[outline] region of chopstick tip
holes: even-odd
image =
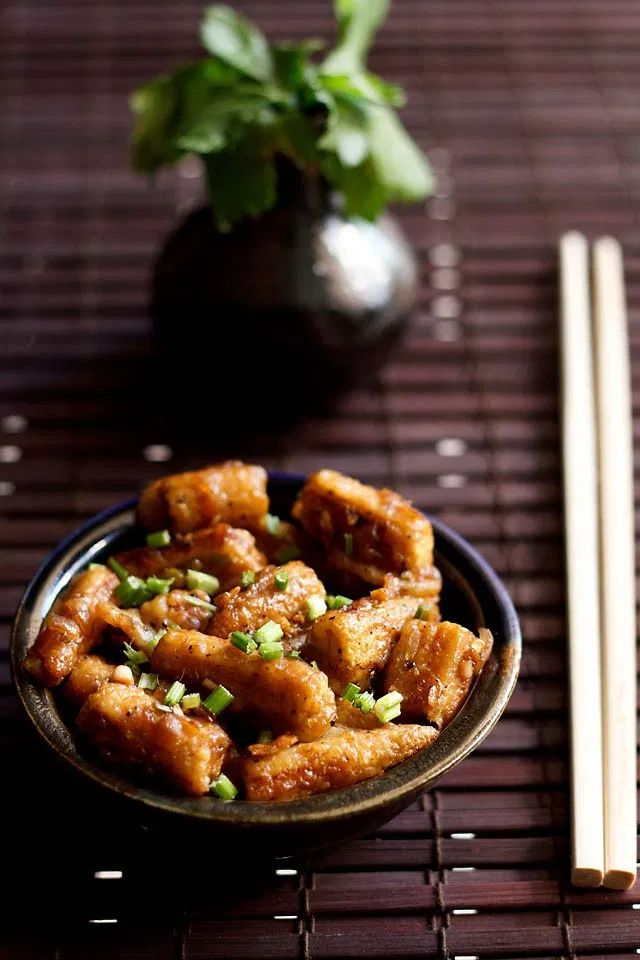
[[[603,881],[603,886],[610,889],[617,890],[627,890],[636,882],[636,871],[628,869],[610,868],[605,873]]]
[[[573,886],[586,888],[596,888],[601,886],[603,881],[603,872],[600,868],[575,866],[572,869],[571,880]]]

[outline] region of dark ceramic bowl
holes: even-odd
[[[130,804],[136,802],[147,821],[186,828],[205,828],[236,844],[246,839],[252,847],[282,854],[323,846],[373,830],[399,812],[464,758],[485,739],[505,709],[517,680],[521,651],[521,637],[517,616],[510,598],[494,571],[463,538],[434,518],[436,561],[443,574],[442,615],[474,629],[486,625],[494,635],[494,650],[461,711],[433,745],[378,777],[348,788],[302,800],[276,804],[238,802],[225,803],[209,797],[195,799],[175,796],[98,764],[77,745],[74,734],[68,727],[51,692],[34,684],[21,665],[37,634],[42,620],[58,593],[87,563],[100,559],[143,536],[135,527],[133,499],[95,517],[67,538],[42,565],[27,589],[17,612],[12,639],[12,667],[17,693],[33,725],[55,753],[79,772]],[[269,491],[274,512],[285,517],[304,478],[295,475],[271,474]]]

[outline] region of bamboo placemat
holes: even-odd
[[[168,843],[134,822],[114,822],[108,805],[71,784],[30,736],[11,693],[7,657],[9,623],[25,583],[47,551],[82,519],[134,492],[141,480],[226,455],[211,438],[187,440],[166,435],[158,397],[140,396],[140,373],[149,349],[148,278],[153,252],[169,227],[198,197],[190,165],[148,187],[129,172],[127,92],[148,75],[195,53],[198,2],[8,0],[0,29],[0,74],[3,89],[0,146],[2,317],[0,403],[0,592],[5,895],[0,926],[0,957],[23,960],[277,958],[629,957],[640,952],[640,893],[576,892],[567,883],[567,731],[564,599],[558,427],[554,244],[562,229],[614,232],[625,244],[635,376],[639,371],[640,6],[631,0],[398,0],[376,48],[375,67],[409,89],[406,120],[439,170],[439,194],[402,216],[423,263],[421,300],[401,352],[371,386],[344,397],[334,415],[306,424],[289,438],[267,437],[250,452],[271,466],[307,471],[325,464],[397,487],[472,539],[506,579],[521,613],[525,642],[522,678],[505,718],[482,747],[439,786],[377,834],[314,860],[266,867],[220,862],[214,849]],[[328,35],[328,0],[249,0],[238,5],[275,36]]]

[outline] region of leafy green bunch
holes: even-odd
[[[199,155],[204,163],[210,201],[218,227],[225,231],[244,216],[256,216],[273,207],[277,198],[276,158],[283,155],[300,169],[322,176],[343,195],[346,213],[374,220],[390,201],[416,201],[428,195],[433,183],[428,163],[399,120],[393,107],[402,106],[404,92],[365,69],[365,58],[374,33],[386,15],[389,0],[334,0],[339,32],[336,46],[322,59],[317,58],[322,42],[269,44],[259,29],[226,5],[208,7],[201,26],[201,39],[210,56],[181,66],[172,73],[156,78],[133,93],[132,104],[136,119],[133,137],[133,163],[136,170],[149,174],[189,153]]]

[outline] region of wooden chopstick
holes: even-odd
[[[630,382],[629,351],[622,254],[619,243],[614,238],[604,237],[595,242],[593,253],[597,416],[599,449],[601,578],[601,638],[602,642],[605,863],[604,885],[616,889],[627,889],[636,879],[636,664],[635,551],[632,426],[632,403]]]
[[[580,233],[572,232],[561,237],[559,253],[560,283],[560,321],[562,380],[562,441],[564,468],[565,537],[567,577],[570,686],[570,715],[572,754],[572,882],[577,886],[596,887],[601,884],[604,872],[603,787],[598,540],[598,513],[596,424],[589,284],[589,258],[587,241]]]

